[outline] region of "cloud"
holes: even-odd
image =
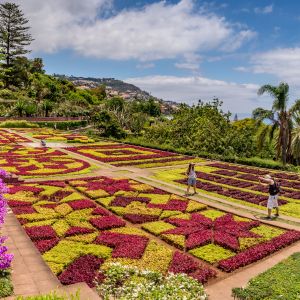
[[[239,48],[246,42],[252,39],[257,36],[257,33],[250,30],[243,30],[236,34],[236,35],[231,37],[227,40],[222,48],[223,51],[230,52],[235,50]]]
[[[243,66],[238,66],[240,67],[235,67],[234,70],[242,72],[248,72],[249,70],[249,69]]]
[[[276,76],[279,80],[283,80],[296,86],[300,86],[299,78],[300,76],[300,47],[294,48],[281,48],[260,53],[253,55],[250,61],[250,67],[239,67],[235,69],[241,71],[246,71],[255,73],[260,74],[268,74]]]
[[[194,71],[198,71],[199,69],[199,65],[197,64],[185,62],[181,63],[175,63],[176,68],[180,69],[184,69]]]
[[[258,7],[254,8],[254,12],[257,14],[268,14],[273,12],[273,4],[263,7]]]
[[[97,18],[99,12],[111,8],[112,2],[111,0],[91,0],[87,1],[75,0],[53,0],[49,1],[31,0],[14,0],[15,3],[19,4],[25,15],[30,20],[31,32],[35,40],[32,45],[32,48],[36,51],[40,51],[50,53],[63,49],[73,47],[75,41],[78,37],[78,29],[81,27],[86,27],[92,25]]]
[[[179,69],[184,69],[189,70],[194,72],[199,71],[201,59],[202,59],[200,55],[195,54],[191,53],[187,53],[183,55],[183,61],[176,63],[175,62],[175,67]]]
[[[136,67],[138,69],[147,69],[154,68],[155,66],[155,64],[153,63],[139,63],[141,64],[137,64]]]
[[[172,100],[178,102],[184,102],[190,104],[196,103],[200,99],[205,101],[209,101],[216,97],[224,101],[224,110],[228,110],[234,113],[246,113],[251,114],[252,110],[257,107],[262,107],[269,108],[271,105],[271,99],[267,96],[257,96],[258,85],[254,84],[240,84],[232,82],[221,81],[198,76],[192,77],[160,76],[150,76],[146,77],[132,78],[125,79],[126,82],[139,86],[140,88],[150,92],[154,96],[167,100]]]
[[[33,36],[35,40],[33,46],[35,51],[51,53],[65,49],[71,49],[83,56],[105,59],[124,60],[134,59],[142,61],[150,61],[162,59],[173,59],[188,53],[195,53],[208,51],[214,49],[219,49],[223,51],[233,51],[254,36],[254,32],[248,29],[242,30],[222,17],[209,12],[204,9],[197,10],[193,0],[182,0],[175,4],[164,1],[156,2],[140,8],[130,8],[115,12],[113,5],[113,0],[91,0],[87,1],[75,0],[53,0],[49,1],[33,0],[15,0],[21,7],[25,14],[29,18]]]

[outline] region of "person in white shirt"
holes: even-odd
[[[267,219],[271,219],[271,213],[273,208],[275,208],[276,212],[275,217],[277,217],[279,216],[278,197],[278,196],[280,192],[280,187],[278,183],[269,175],[265,175],[264,177],[258,177],[260,182],[264,184],[268,184],[269,186],[269,197],[267,203],[268,214]]]
[[[194,190],[194,194],[197,194],[196,189],[196,178],[197,178],[195,170],[195,165],[194,163],[190,163],[187,170],[186,174],[188,178],[187,183],[188,184],[187,191],[185,195],[189,195],[189,191],[191,186],[193,186]]]

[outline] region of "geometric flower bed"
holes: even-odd
[[[300,232],[296,231],[290,231],[262,224],[258,221],[242,218],[226,213],[211,209],[206,211],[189,214],[184,214],[171,217],[162,221],[154,222],[143,224],[144,229],[159,236],[168,242],[179,248],[187,251],[196,257],[206,261],[216,266],[227,273],[261,259],[270,254],[300,239]]]
[[[26,142],[30,142],[30,140],[19,135],[14,133],[11,133],[7,131],[4,129],[0,129],[0,145],[4,145],[18,143]]]
[[[295,241],[300,239],[300,232],[283,230],[272,226],[265,225],[258,221],[243,218],[212,209],[198,202],[184,198],[132,180],[124,179],[113,179],[105,177],[90,179],[71,180],[70,184],[79,191],[92,198],[105,207],[133,223],[142,223],[142,228],[160,237],[180,249],[188,251],[198,258],[214,264],[219,268],[225,271],[231,271],[242,266],[247,265],[266,256]],[[255,252],[261,250],[260,254]],[[225,265],[229,262],[230,266]]]
[[[138,146],[122,144],[115,144],[113,145],[100,145],[82,146],[66,148],[68,150],[91,158],[96,160],[116,166],[133,166],[141,168],[146,168],[158,166],[163,166],[168,165],[189,163],[190,162],[203,161],[203,160],[188,156],[185,156],[170,152],[153,149],[146,148]]]
[[[0,156],[7,157],[32,157],[41,156],[45,157],[52,156],[59,156],[66,155],[66,154],[58,150],[42,147],[44,148],[37,148],[27,147],[20,145],[6,145],[8,146],[0,147]]]
[[[196,166],[197,181],[196,184],[197,188],[206,193],[213,195],[217,195],[228,200],[262,209],[265,209],[268,197],[268,186],[261,185],[258,181],[258,176],[261,175],[259,170],[252,169],[258,172],[257,175],[242,173],[238,173],[235,171],[222,169],[222,170],[216,168],[215,165],[222,165],[220,163],[204,166]],[[287,215],[300,218],[300,189],[298,189],[299,181],[294,177],[294,181],[291,180],[291,176],[295,176],[294,174],[287,174],[287,177],[289,175],[289,180],[285,179],[280,179],[281,191],[279,201],[281,212]],[[171,172],[168,170],[161,170],[156,172],[154,177],[168,182],[177,183],[183,186],[186,186],[186,180],[185,169],[176,169]],[[285,173],[276,172],[275,174],[281,178],[286,175]],[[263,170],[264,174],[269,173],[267,170]],[[238,166],[231,166],[233,167],[243,168]]]
[[[216,268],[222,271],[229,272],[252,263],[300,239],[300,232],[287,230],[275,227],[210,208],[198,202],[165,192],[157,188],[128,179],[101,177],[92,177],[78,180],[62,181],[49,181],[11,185],[9,193],[6,197],[11,208],[48,265],[64,285],[84,281],[93,287],[93,279],[98,268],[106,268],[112,261],[144,269],[162,272],[185,273],[204,283],[217,275]],[[154,239],[147,231],[179,249],[174,250]]]
[[[32,135],[33,138],[38,139],[42,139],[50,142],[51,141],[58,141],[70,143],[94,143],[94,140],[82,135],[77,134],[57,133],[53,133],[51,134],[36,134]]]
[[[274,170],[271,171],[267,169],[262,169],[247,167],[240,166],[232,164],[222,163],[213,163],[208,166],[224,170],[232,170],[232,171],[230,176],[234,176],[238,174],[239,173],[243,173],[255,175],[256,179],[258,175],[262,176],[263,175],[270,174],[270,173],[276,178],[284,179],[289,180],[299,180],[300,178],[298,174],[292,173],[274,171]],[[283,184],[286,181],[282,180]]]
[[[93,200],[88,199],[75,191],[63,181],[49,181],[37,183],[14,185],[10,186],[10,192],[7,196],[8,202],[12,210],[52,271],[56,274],[63,284],[70,284],[83,281],[92,286],[96,272],[100,267],[105,268],[110,262],[120,262],[127,265],[135,266],[141,269],[148,269],[164,273],[168,271],[176,273],[183,272],[202,282],[206,282],[210,278],[216,276],[216,270],[180,251],[174,250],[156,241],[144,231],[127,224],[122,218],[116,216]]]
[[[60,141],[70,143],[92,143],[96,142],[94,140],[87,137],[87,136],[76,134],[58,133],[60,134],[42,135],[34,135],[31,137],[38,139],[43,139],[49,141]]]
[[[198,202],[174,195],[148,185],[140,183],[136,181],[127,179],[114,179],[106,177],[95,177],[93,178],[74,180],[70,180],[69,184],[79,191],[83,193],[90,198],[94,199],[102,205],[132,223],[142,223],[167,218],[173,215],[203,210],[207,206]]]
[[[299,192],[297,195],[300,200],[300,178],[298,174],[292,173],[287,173],[275,171],[269,171],[265,169],[258,169],[233,165],[229,164],[221,163],[215,163],[208,166],[215,168],[216,170],[210,173],[213,174],[228,176],[234,178],[248,181],[251,185],[256,184],[259,182],[258,176],[262,176],[267,174],[271,174],[280,183],[281,187],[281,191],[285,194],[293,192],[293,190],[298,190]]]
[[[19,146],[8,146],[0,150],[0,167],[8,172],[24,176],[39,176],[48,175],[69,174],[71,173],[82,174],[90,172],[90,164],[82,160],[70,156],[60,151],[46,148],[30,148]]]
[[[50,142],[52,141],[56,141],[72,143],[93,143],[94,141],[95,140],[89,138],[86,136],[78,134],[72,133],[65,133],[62,131],[46,128],[36,128],[32,129],[28,128],[30,129],[14,129],[18,132],[27,133],[29,133],[31,137],[37,139],[41,140],[42,139]]]

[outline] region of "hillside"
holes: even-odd
[[[66,79],[72,82],[76,86],[83,89],[87,89],[94,88],[100,85],[106,85],[106,91],[107,95],[112,97],[115,96],[120,96],[126,100],[139,99],[146,99],[153,98],[161,104],[161,108],[163,112],[167,114],[173,111],[178,109],[179,105],[178,103],[171,101],[166,101],[153,96],[149,93],[140,89],[140,88],[136,86],[114,78],[102,78],[84,77],[68,76],[64,75],[54,74],[55,78],[61,78]]]
[[[108,90],[112,90],[117,91],[120,93],[125,93],[139,96],[144,99],[148,99],[152,96],[147,92],[142,90],[136,86],[114,78],[103,78],[83,77],[79,77],[62,75],[54,74],[55,77],[59,78],[63,78],[68,80],[72,82],[77,86],[89,88],[93,88],[98,86],[99,85],[105,85]]]

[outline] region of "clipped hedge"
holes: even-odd
[[[278,299],[291,300],[300,299],[300,252],[299,252],[292,255],[288,258],[279,263],[270,269],[266,271],[254,278],[250,280],[246,288],[234,288],[232,291],[232,296],[237,300],[273,300]]]
[[[13,120],[9,121],[5,121],[0,123],[0,128],[37,128],[40,127],[36,124],[31,122],[29,122],[25,120]]]

